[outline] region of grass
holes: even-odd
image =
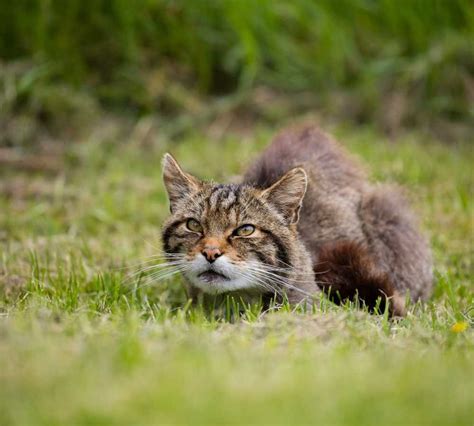
[[[311,312],[291,312],[289,307],[262,315],[258,305],[242,307],[243,315],[236,315],[238,301],[229,300],[214,314],[187,304],[180,278],[157,285],[143,285],[137,280],[125,281],[129,267],[158,252],[160,224],[168,211],[161,179],[160,156],[169,148],[190,172],[223,181],[240,173],[273,134],[271,129],[257,128],[252,136],[226,135],[216,140],[197,133],[172,145],[156,133],[145,146],[135,132],[119,138],[104,125],[101,130],[66,148],[61,172],[49,174],[5,167],[1,171],[0,204],[0,424],[222,424],[294,424],[369,425],[390,424],[471,425],[474,414],[474,311],[472,247],[473,208],[472,141],[448,145],[420,139],[415,133],[389,144],[369,129],[336,127],[332,131],[369,165],[376,179],[400,183],[407,187],[432,241],[436,262],[436,290],[428,304],[412,306],[407,317],[394,323],[383,316],[372,316],[349,305],[338,308],[325,300]]]

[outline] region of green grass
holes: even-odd
[[[337,307],[324,300],[313,312],[290,312],[289,307],[263,315],[258,305],[243,307],[243,315],[236,315],[238,301],[229,300],[214,313],[187,305],[180,278],[156,285],[144,285],[125,278],[130,266],[158,252],[160,225],[168,210],[161,179],[160,158],[169,148],[188,170],[200,176],[222,180],[238,175],[268,140],[274,130],[256,129],[252,136],[227,135],[216,140],[197,133],[172,146],[158,134],[151,135],[152,143],[144,146],[135,133],[120,137],[105,128],[66,148],[63,170],[56,174],[34,173],[6,167],[0,171],[0,424],[224,424],[296,424],[371,425],[388,424],[471,425],[474,414],[474,311],[472,247],[474,210],[472,165],[474,161],[472,141],[448,146],[420,139],[416,133],[389,144],[370,130],[336,127],[334,133],[367,163],[376,178],[406,186],[433,244],[436,262],[436,290],[428,304],[412,306],[407,317],[394,323],[383,316],[372,316],[351,306]],[[455,333],[452,325],[467,322],[467,330]]]

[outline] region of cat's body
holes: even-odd
[[[212,277],[202,280],[194,273],[185,273],[192,286],[208,293],[220,293],[228,291],[249,291],[268,295],[285,293],[291,303],[298,303],[309,299],[322,288],[337,301],[358,297],[373,308],[382,295],[382,308],[386,295],[392,300],[390,305],[392,314],[403,314],[405,297],[408,292],[413,300],[424,299],[430,295],[432,283],[432,270],[430,250],[424,238],[419,234],[413,217],[398,191],[385,186],[375,186],[369,183],[361,168],[348,158],[337,143],[313,126],[299,129],[290,129],[280,134],[249,169],[241,185],[218,185],[202,182],[182,172],[171,157],[165,159],[164,177],[170,197],[173,216],[165,225],[164,236],[165,251],[171,254],[186,253],[188,265],[190,259],[199,260],[202,268],[217,269],[218,259],[208,261],[206,247],[218,250],[224,272],[226,258],[242,280],[232,289],[233,269],[222,283]],[[200,224],[200,235],[186,247],[173,240],[172,224],[182,223],[192,217]],[[233,235],[244,224],[254,229],[249,236]]]

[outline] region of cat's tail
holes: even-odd
[[[339,303],[349,300],[358,300],[367,306],[372,313],[377,308],[378,312],[384,312],[387,303],[391,316],[405,316],[405,298],[398,292],[386,273],[379,270],[374,263],[366,247],[355,242],[347,241],[339,241],[322,246],[318,254],[314,268],[318,285],[334,302]]]

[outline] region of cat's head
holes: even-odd
[[[296,224],[307,185],[306,172],[301,168],[292,169],[271,186],[263,189],[244,184],[219,184],[203,181],[183,171],[174,158],[167,153],[163,160],[163,178],[169,199],[171,215],[164,224],[162,240],[170,265],[177,267],[193,285],[207,293],[214,294],[237,290],[254,290],[262,292],[272,291],[272,283],[283,283],[285,274],[292,268],[294,255],[291,251],[297,237]]]

